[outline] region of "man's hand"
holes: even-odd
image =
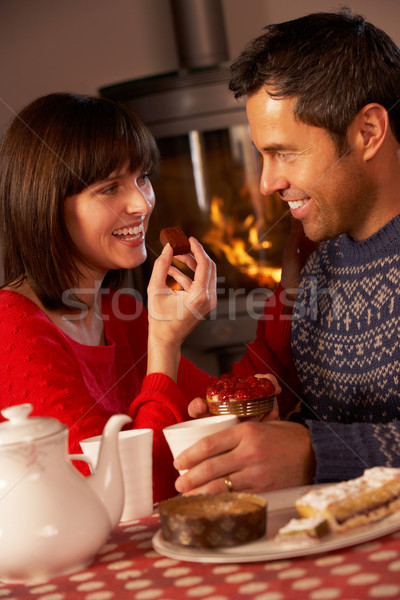
[[[300,424],[282,421],[272,421],[264,422],[246,421],[228,429],[204,438],[180,454],[173,464],[178,470],[189,469],[186,473],[179,477],[175,483],[177,491],[185,494],[216,493],[226,491],[225,477],[229,476],[234,490],[252,493],[259,493],[271,490],[305,485],[312,482],[315,470],[315,460],[308,429]]]

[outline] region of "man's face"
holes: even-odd
[[[262,156],[263,166],[260,184],[261,193],[267,196],[277,191],[283,201],[287,202],[293,216],[302,222],[306,234],[311,240],[320,241],[333,238],[342,233],[346,232],[355,239],[362,239],[370,234],[369,222],[374,194],[365,176],[362,159],[354,148],[349,153],[339,158],[334,142],[325,129],[308,125],[296,119],[293,112],[296,99],[290,98],[277,100],[268,95],[267,88],[263,88],[247,99],[246,109],[253,142]]]

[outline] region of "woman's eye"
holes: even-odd
[[[109,186],[108,186],[100,190],[100,193],[104,195],[111,195],[116,193],[118,189],[118,185],[114,184]]]
[[[138,180],[143,182],[146,183],[148,182],[151,174],[150,172],[143,172],[138,178]]]

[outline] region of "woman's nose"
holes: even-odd
[[[152,188],[148,189],[145,191],[139,187],[135,187],[135,189],[130,192],[128,200],[125,209],[127,214],[131,214],[138,213],[145,216],[150,214],[154,207],[155,201],[154,192]]]

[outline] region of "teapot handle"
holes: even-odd
[[[70,460],[74,460],[86,462],[89,466],[91,474],[95,472],[95,468],[91,459],[87,455],[83,454],[69,454],[68,457]]]

